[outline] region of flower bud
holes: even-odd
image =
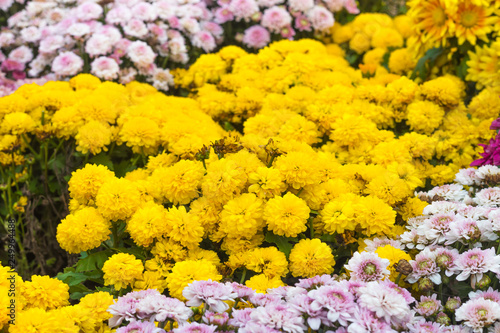
[[[437,314],[436,321],[438,324],[445,325],[450,325],[451,320],[450,319],[445,313],[441,312]]]
[[[477,287],[484,290],[488,288],[491,282],[491,280],[489,276],[485,274],[482,275],[484,276],[480,279],[482,280],[477,281],[476,286]]]
[[[397,263],[396,270],[396,271],[405,275],[408,275],[412,273],[413,271],[413,269],[411,265],[407,260],[403,259],[402,259]]]
[[[461,301],[459,297],[449,297],[445,305],[445,310],[450,311],[448,312],[453,312],[461,306]]]
[[[434,288],[434,284],[428,277],[424,277],[418,281],[418,287],[422,292],[426,292],[432,290],[433,286]]]

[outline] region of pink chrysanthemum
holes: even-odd
[[[284,28],[292,24],[292,18],[288,11],[280,7],[275,6],[265,10],[263,14],[261,22],[262,26],[268,28],[271,32],[278,33]]]
[[[470,275],[471,279],[471,286],[474,288],[477,281],[482,280],[483,274],[490,271],[500,275],[500,256],[496,255],[494,248],[483,250],[479,248],[474,248],[461,254],[456,264],[456,271],[461,273],[455,278],[459,281],[465,281]]]
[[[220,313],[226,311],[230,306],[224,302],[227,301],[233,301],[238,296],[231,286],[216,282],[217,281],[206,280],[208,281],[195,281],[189,284],[182,292],[183,296],[189,301],[185,303],[189,306],[198,306],[204,303],[208,305],[208,310]]]
[[[409,283],[414,283],[422,277],[428,277],[433,283],[437,284],[441,284],[441,277],[439,273],[440,269],[435,260],[436,258],[434,253],[430,250],[427,246],[423,251],[416,255],[415,260],[411,260],[410,263],[414,271],[406,278]]]
[[[351,319],[351,313],[354,308],[354,299],[353,295],[346,291],[338,282],[336,285],[328,286],[323,286],[317,289],[309,291],[308,295],[315,300],[311,304],[311,309],[314,311],[324,309],[328,310],[327,317],[331,322],[338,322],[343,326],[347,325],[347,321]]]
[[[304,324],[304,320],[299,311],[285,304],[274,303],[265,306],[256,308],[250,315],[251,321],[261,324],[273,329],[282,330],[286,332],[301,332],[308,328]]]
[[[427,296],[421,296],[420,300],[421,301],[416,304],[415,309],[417,313],[425,317],[429,317],[435,314],[436,314],[443,309],[443,307],[440,300],[437,300],[437,296],[438,295],[434,294],[431,297]]]
[[[383,259],[379,257],[376,253],[370,252],[355,252],[351,259],[349,260],[347,265],[345,265],[345,268],[350,271],[351,279],[365,281],[363,282],[377,281],[381,280],[390,275],[390,272],[387,268],[391,262],[387,259]]]
[[[259,25],[253,25],[253,26],[245,30],[242,42],[247,46],[253,48],[262,48],[266,46],[270,41],[270,35],[269,31],[265,28]]]
[[[479,333],[483,332],[483,328],[488,326],[500,319],[500,305],[493,301],[482,298],[477,298],[479,299],[470,300],[457,309],[455,313],[455,317],[457,321],[464,321],[463,324],[473,329],[473,331]]]

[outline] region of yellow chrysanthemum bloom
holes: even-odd
[[[168,223],[165,223],[165,217],[167,210],[161,205],[153,203],[149,203],[137,210],[128,221],[126,229],[136,244],[140,246],[147,247],[156,239],[160,239],[164,235],[173,230]]]
[[[388,65],[391,72],[397,74],[403,75],[411,71],[416,67],[417,61],[414,57],[412,53],[406,48],[403,48],[392,51],[390,55]]]
[[[99,190],[96,196],[96,204],[100,213],[106,218],[112,221],[122,220],[126,220],[134,213],[141,203],[140,200],[140,193],[134,183],[128,180],[121,178],[114,178],[104,183]]]
[[[262,232],[256,234],[252,237],[248,239],[245,237],[231,237],[227,236],[223,237],[223,241],[221,245],[221,249],[230,255],[247,251],[253,249],[257,248],[259,246],[264,242],[265,238],[264,234]]]
[[[152,254],[161,258],[166,261],[172,261],[176,262],[183,261],[187,258],[187,251],[183,246],[176,242],[170,239],[162,239],[155,243],[155,244],[152,250],[151,249]]]
[[[77,90],[86,89],[93,90],[97,88],[101,83],[100,79],[95,76],[88,74],[82,73],[74,77],[69,80],[69,84],[73,89]]]
[[[76,108],[71,106],[72,107],[64,107],[55,112],[51,119],[51,124],[56,133],[57,137],[62,138],[69,139],[70,136],[75,136],[78,130],[84,123],[83,119],[78,112]]]
[[[413,22],[412,18],[406,15],[400,15],[393,18],[393,22],[396,30],[402,35],[405,40],[414,34],[414,32]]]
[[[86,308],[79,305],[73,305],[60,308],[51,312],[56,315],[66,319],[67,321],[72,322],[78,327],[80,332],[94,332],[95,328],[98,324],[96,319],[93,313],[93,309]]]
[[[199,190],[205,171],[201,162],[198,161],[182,160],[168,167],[162,167],[155,170],[149,180],[155,184],[156,189],[153,194],[153,195],[159,199],[171,202],[175,205],[180,204],[189,204],[190,201],[199,196]]]
[[[187,260],[202,260],[202,259],[210,261],[212,263],[217,266],[220,266],[221,264],[220,260],[216,251],[206,250],[198,247],[196,248],[190,249],[188,253]]]
[[[446,0],[432,0],[428,1],[416,0],[412,0],[407,3],[409,9],[407,15],[414,20],[414,25],[420,32],[423,43],[429,43],[432,45],[436,43],[444,43],[444,39],[450,36],[454,29],[455,25],[450,15],[456,10],[456,6],[452,6],[452,1]]]
[[[205,236],[209,236],[215,232],[218,226],[220,219],[220,212],[222,208],[218,205],[212,202],[205,197],[201,197],[191,202],[190,207],[190,213],[197,217],[201,224],[205,232]]]
[[[0,131],[3,133],[15,135],[20,135],[25,133],[30,132],[35,129],[36,125],[34,120],[27,114],[23,112],[14,112],[5,115],[3,119],[0,127]]]
[[[96,321],[105,321],[113,316],[107,311],[110,305],[114,303],[112,295],[107,292],[100,291],[94,293],[85,295],[84,297],[80,299],[80,303],[78,305],[81,307],[86,308],[92,311],[93,315],[96,319]]]
[[[47,312],[41,308],[30,308],[30,309],[16,313],[16,325],[9,325],[9,333],[24,333],[28,332],[45,333],[61,332],[62,333],[70,333],[79,332],[79,327],[76,326],[74,322],[64,317],[58,312],[51,311]]]
[[[160,271],[150,271],[146,270],[141,278],[135,281],[133,290],[136,291],[140,290],[155,289],[162,293],[167,287],[167,283]]]
[[[88,122],[94,121],[101,122],[105,124],[114,124],[118,115],[119,109],[114,107],[113,103],[107,98],[107,94],[104,92],[99,93],[95,92],[89,95],[88,95],[82,100],[75,104],[74,106],[78,111],[79,115]]]
[[[354,230],[357,224],[355,222],[356,204],[360,197],[352,194],[346,194],[334,199],[325,205],[323,210],[319,213],[324,224],[324,230],[330,234],[338,233],[340,234],[344,232],[344,230]]]
[[[466,81],[475,81],[479,90],[485,87],[495,87],[499,85],[500,79],[500,41],[495,40],[491,44],[482,46],[482,47],[476,45],[474,52],[470,51],[468,53],[470,60],[466,62],[468,67]]]
[[[280,171],[285,181],[295,189],[299,189],[304,186],[316,183],[319,179],[320,176],[314,160],[315,155],[298,151],[296,152],[290,152],[285,155],[280,156],[276,159],[274,167]]]
[[[462,44],[466,41],[475,46],[477,38],[487,42],[488,40],[487,34],[493,31],[494,25],[498,23],[498,18],[495,14],[495,6],[488,5],[484,6],[474,4],[468,1],[462,1],[464,2],[459,2],[457,11],[453,16],[453,18],[455,25],[454,35],[458,38],[458,43]]]
[[[104,273],[104,285],[113,285],[116,290],[124,289],[130,285],[131,286],[138,280],[142,278],[144,268],[143,263],[132,254],[122,253],[118,253],[110,257],[104,264],[102,270]]]
[[[412,103],[408,106],[407,123],[413,131],[424,134],[431,134],[435,129],[439,127],[443,120],[445,112],[440,106],[430,101],[417,101]]]
[[[175,264],[171,272],[166,279],[168,290],[171,296],[182,300],[186,299],[182,296],[182,292],[187,285],[192,282],[198,280],[206,280],[219,281],[223,278],[218,272],[216,266],[207,260],[186,260]]]
[[[10,290],[6,287],[1,286],[0,289],[0,306],[2,307],[2,311],[0,311],[0,330],[7,326],[8,323],[11,319],[9,315],[11,314],[10,311],[14,311],[16,310],[12,310],[8,307],[12,306],[11,303],[9,295],[8,297],[9,291]]]
[[[399,261],[403,259],[408,261],[412,260],[409,254],[400,249],[396,248],[391,245],[387,245],[377,248],[374,252],[381,258],[390,260],[390,264],[388,267],[391,273],[390,277],[389,277],[391,281],[395,282],[399,274],[396,270],[396,265]]]
[[[391,47],[398,48],[403,46],[404,41],[402,36],[396,29],[390,28],[382,27],[375,32],[372,37],[371,42],[372,47],[377,48],[387,48]]]
[[[290,270],[293,276],[298,277],[305,277],[309,278],[318,275],[333,273],[333,267],[335,263],[331,248],[327,244],[320,241],[320,240],[316,238],[314,239],[302,239],[291,250],[289,259],[290,261]]]
[[[254,271],[258,273],[262,273],[267,276],[271,278],[275,276],[285,276],[288,272],[288,263],[285,254],[279,251],[276,247],[259,248],[261,247],[248,251],[247,256],[247,261],[245,265],[247,269]]]
[[[486,88],[480,92],[480,93],[473,97],[468,107],[468,112],[474,117],[482,119],[489,119],[498,117],[498,111],[500,108],[500,98],[498,98],[500,94],[500,90],[497,88]]]
[[[146,117],[136,116],[128,119],[123,125],[119,133],[120,138],[127,146],[132,147],[139,152],[143,149],[154,148],[157,146],[160,139],[160,130],[158,124],[154,121]]]
[[[421,85],[421,93],[426,99],[431,101],[443,107],[450,108],[458,106],[461,100],[464,88],[464,84],[458,78],[447,75],[428,81]]]
[[[21,287],[21,293],[26,301],[26,308],[39,308],[45,310],[53,309],[70,304],[69,303],[69,286],[61,281],[57,279],[46,276],[33,275],[30,281],[25,281]]]
[[[412,198],[408,198],[405,203],[401,206],[399,212],[403,220],[408,221],[408,219],[414,217],[422,215],[423,211],[423,210],[428,204],[427,202],[423,201],[416,197]]]
[[[352,37],[349,42],[349,48],[356,52],[356,53],[361,54],[369,50],[371,45],[371,40],[369,36],[362,32],[356,32]]]
[[[112,131],[110,127],[106,125],[99,121],[91,121],[78,129],[78,132],[75,137],[77,144],[76,150],[81,152],[84,154],[90,153],[95,155],[101,152],[102,150],[107,151],[107,147],[106,146],[110,144],[112,140]]]
[[[226,203],[220,215],[221,217],[220,229],[230,237],[237,238],[237,237],[250,238],[256,234],[264,228],[265,224],[262,218],[263,210],[263,201],[254,194],[252,193],[245,193]]]
[[[275,276],[270,278],[264,274],[255,275],[245,282],[245,286],[252,288],[255,292],[260,293],[266,293],[268,289],[271,289],[281,287],[285,285],[279,276]]]
[[[114,178],[114,173],[105,166],[92,164],[87,164],[84,168],[74,171],[68,183],[69,188],[68,189],[71,198],[76,200],[83,205],[93,205],[95,202],[95,198],[102,184]]]
[[[56,237],[58,242],[63,249],[70,253],[78,253],[90,250],[100,246],[102,242],[109,239],[111,224],[109,220],[103,218],[101,214],[94,207],[85,207],[72,214],[70,214],[58,224]]]
[[[165,215],[164,223],[168,224],[171,230],[168,235],[171,239],[190,249],[197,247],[202,240],[204,233],[201,223],[197,217],[189,212],[186,212],[186,209],[183,205],[178,208],[174,207],[170,208]]]
[[[374,178],[367,186],[365,192],[369,194],[373,195],[381,199],[386,203],[391,206],[400,201],[413,194],[406,182],[397,175],[393,173],[387,172],[383,174]]]
[[[306,202],[302,199],[289,192],[282,197],[278,196],[271,199],[266,203],[263,216],[270,231],[277,235],[289,237],[296,237],[298,234],[307,230],[307,220],[309,217],[310,210]]]
[[[202,189],[203,195],[208,199],[218,203],[224,204],[235,196],[241,193],[247,182],[247,176],[243,168],[237,166],[236,162],[223,158],[209,164],[207,167],[207,172],[202,181]]]
[[[396,213],[392,208],[392,207],[377,197],[373,196],[368,196],[360,198],[358,206],[356,221],[364,230],[363,233],[368,236],[385,234],[390,232],[394,225],[396,217]]]

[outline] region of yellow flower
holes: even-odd
[[[78,75],[74,77],[69,80],[69,83],[72,88],[77,90],[84,89],[88,89],[92,90],[97,88],[101,83],[100,79],[92,75],[88,74],[78,74]]]
[[[182,292],[187,285],[192,282],[198,280],[206,280],[210,279],[213,281],[219,281],[223,278],[218,272],[216,266],[207,260],[186,260],[175,264],[172,270],[171,274],[169,274],[166,280],[168,289],[170,295],[181,300],[186,300],[182,295]]]
[[[250,238],[256,234],[264,228],[265,224],[262,218],[263,210],[263,203],[261,199],[257,198],[255,194],[251,193],[245,193],[228,202],[224,207],[220,215],[221,217],[220,229],[230,237],[236,238],[237,237]]]
[[[68,306],[51,311],[54,314],[65,319],[66,321],[74,323],[78,327],[80,332],[94,332],[97,325],[98,324],[94,315],[93,310],[88,308],[82,307],[78,305],[74,305],[72,306]]]
[[[121,178],[113,178],[104,183],[99,190],[96,196],[96,202],[99,212],[107,219],[114,221],[128,219],[134,213],[141,203],[140,200],[140,193],[134,183],[128,180]]]
[[[482,119],[489,119],[498,117],[498,111],[500,108],[500,100],[498,97],[500,94],[499,88],[486,88],[480,92],[480,93],[473,97],[468,107],[469,113],[474,117]]]
[[[369,50],[370,48],[371,41],[369,36],[361,32],[356,32],[353,36],[349,42],[349,48],[356,52],[356,53],[361,54]]]
[[[118,253],[110,257],[104,264],[102,270],[104,273],[104,285],[113,285],[116,290],[123,289],[133,285],[135,281],[142,278],[144,268],[143,263],[134,256],[135,255],[124,253]]]
[[[487,6],[480,6],[467,1],[463,1],[458,3],[458,9],[453,16],[455,24],[455,29],[454,34],[458,39],[458,43],[462,44],[467,40],[470,44],[475,45],[478,38],[486,42],[488,41],[488,34],[493,31],[493,27],[498,21],[498,17],[493,15],[495,10],[495,6],[485,5]]]
[[[202,260],[202,259],[210,261],[212,263],[217,266],[220,266],[221,264],[220,260],[216,251],[206,250],[198,247],[196,248],[190,249],[188,253],[187,260]]]
[[[499,85],[500,79],[500,60],[499,62],[500,54],[500,41],[495,40],[489,45],[485,45],[482,47],[476,45],[474,52],[469,51],[470,60],[466,63],[468,67],[466,80],[476,82],[478,89],[482,89],[484,87],[495,87]]]
[[[259,198],[271,198],[282,193],[286,188],[286,186],[283,181],[280,171],[273,168],[260,167],[254,172],[249,174],[249,181],[250,185],[247,190],[251,193],[255,193]]]
[[[3,287],[0,287],[0,306],[2,307],[2,311],[0,311],[0,330],[4,329],[3,328],[3,327],[7,327],[8,321],[12,320],[9,315],[10,315],[10,311],[14,311],[8,308],[12,305],[11,304],[10,297],[8,296],[9,292],[9,288],[5,287],[1,286]]]
[[[389,61],[388,65],[391,72],[397,74],[401,74],[399,75],[405,74],[414,69],[417,63],[417,62],[412,53],[406,48],[403,48],[392,51],[389,57]]]
[[[14,112],[5,115],[3,119],[0,127],[0,131],[3,133],[15,135],[19,135],[33,131],[35,129],[36,125],[34,121],[28,114],[21,112]]]
[[[314,161],[314,155],[303,152],[290,152],[285,155],[279,156],[275,162],[275,168],[279,170],[287,183],[295,189],[299,189],[304,186],[316,183],[319,179],[319,174]]]
[[[61,281],[57,279],[46,276],[33,275],[30,281],[25,281],[21,287],[21,292],[26,301],[26,308],[39,308],[45,310],[55,309],[69,304],[69,286]]]
[[[428,81],[421,85],[421,93],[426,99],[434,102],[439,105],[443,107],[451,108],[456,107],[460,103],[461,99],[464,89],[464,84],[461,80],[456,77],[450,76],[448,75]]]
[[[78,130],[84,123],[83,119],[75,107],[71,106],[67,107],[64,107],[56,111],[52,117],[51,122],[52,126],[55,131],[57,137],[66,139],[77,134]]]
[[[72,214],[67,215],[58,226],[56,237],[61,247],[69,253],[78,253],[90,250],[100,246],[102,242],[108,240],[109,238],[111,224],[108,220],[103,218],[101,214],[94,207],[85,207]]]
[[[412,35],[414,34],[414,30],[412,18],[406,15],[400,15],[393,18],[393,22],[396,30],[406,39]]]
[[[380,258],[387,259],[391,262],[388,268],[391,273],[390,277],[389,277],[391,281],[395,282],[399,274],[396,270],[396,265],[399,261],[403,259],[408,261],[412,260],[409,254],[400,249],[396,248],[391,245],[387,245],[378,248],[374,251]]]
[[[386,48],[393,47],[397,48],[402,47],[404,42],[403,38],[400,33],[396,30],[392,28],[388,28],[382,27],[375,32],[372,37],[371,44],[374,48]]]
[[[162,167],[155,170],[149,180],[151,182],[155,184],[158,199],[165,199],[171,202],[175,205],[180,204],[189,204],[190,201],[199,196],[199,190],[205,171],[201,162],[186,160],[182,160],[169,167]]]
[[[119,133],[120,139],[128,146],[134,148],[134,151],[141,152],[141,149],[155,148],[157,146],[160,139],[160,130],[156,122],[146,117],[136,116],[128,119],[123,125]]]
[[[319,213],[324,224],[324,230],[331,234],[337,233],[341,234],[346,230],[354,230],[356,226],[355,220],[356,208],[356,203],[359,199],[359,197],[352,194],[346,194],[334,199],[325,205],[323,210]]]
[[[157,256],[166,261],[172,261],[177,262],[185,260],[187,256],[187,251],[183,247],[183,246],[172,240],[162,239],[155,243],[155,244],[151,251],[153,255]]]
[[[78,332],[79,329],[74,322],[63,316],[59,313],[50,311],[48,312],[41,308],[31,308],[27,310],[18,312],[16,315],[16,325],[9,325],[9,333],[25,333],[29,332],[44,333],[54,333],[52,332],[71,333]]]
[[[416,197],[413,198],[408,198],[404,204],[401,207],[399,212],[404,221],[408,221],[409,218],[415,217],[423,214],[423,210],[428,204],[427,202],[423,201]]]
[[[76,200],[83,205],[93,205],[95,202],[95,198],[102,184],[114,178],[114,173],[105,166],[92,164],[87,164],[84,168],[74,171],[68,183],[70,196],[71,198]]]
[[[448,38],[455,29],[455,25],[450,16],[456,10],[456,6],[451,5],[453,1],[447,0],[432,0],[426,1],[416,0],[412,0],[407,3],[409,9],[407,15],[414,19],[414,25],[422,35],[422,41],[425,43],[429,43],[432,45],[436,43],[443,43],[445,38]]]
[[[280,276],[284,277],[288,272],[288,263],[285,254],[279,251],[276,247],[259,248],[261,247],[248,251],[247,256],[247,260],[245,264],[246,268],[258,273],[262,273],[267,276],[271,278],[275,276]]]
[[[285,285],[279,276],[275,276],[270,278],[264,274],[253,275],[249,280],[248,279],[245,283],[246,286],[252,288],[255,292],[260,293],[266,293],[268,289],[271,289],[281,287]]]
[[[212,162],[207,167],[207,173],[204,177],[202,183],[202,189],[203,195],[214,202],[224,204],[236,195],[239,195],[245,186],[247,181],[247,176],[243,168],[237,166],[236,162],[222,158],[222,159]]]
[[[169,211],[165,215],[164,223],[168,224],[171,230],[168,235],[171,239],[190,249],[198,246],[201,241],[204,234],[204,231],[199,220],[193,214],[186,212],[186,208],[180,205],[178,209],[175,206],[167,210]]]
[[[339,24],[335,24],[332,28],[332,34],[333,40],[335,44],[341,44],[349,41],[354,35],[354,29],[353,31],[352,25],[348,24],[347,25],[343,25]]]
[[[411,103],[408,107],[407,123],[411,129],[417,132],[425,134],[431,134],[435,129],[439,127],[443,120],[445,112],[440,106],[432,102],[428,101],[418,101]]]
[[[149,203],[135,212],[129,220],[126,228],[134,242],[139,246],[148,247],[155,239],[159,239],[172,230],[171,226],[165,222],[165,218],[167,210],[161,205]]]
[[[366,189],[366,193],[373,195],[381,199],[389,205],[393,205],[396,203],[401,201],[412,194],[412,190],[408,187],[407,183],[394,173],[387,172],[383,174],[376,177],[368,184]]]
[[[77,108],[80,117],[84,119],[88,122],[93,121],[101,122],[105,124],[114,124],[118,115],[119,109],[115,107],[111,101],[107,97],[104,91],[100,93],[95,92],[87,96],[82,100],[75,104],[74,103],[74,107]]]
[[[394,225],[396,217],[396,213],[392,208],[392,207],[379,198],[372,196],[368,196],[360,198],[357,213],[356,222],[364,229],[363,233],[368,236],[386,234],[390,232]]]
[[[289,237],[296,237],[298,234],[307,230],[307,220],[309,217],[310,210],[305,201],[299,198],[288,191],[283,197],[277,196],[269,200],[266,204],[263,217],[267,224],[269,230],[277,235]]]
[[[158,290],[161,294],[167,287],[167,283],[160,271],[150,271],[146,270],[143,275],[142,278],[138,279],[134,282],[134,286],[133,290],[136,291],[141,290],[154,289]]]
[[[223,238],[223,241],[220,248],[230,255],[237,253],[244,252],[258,247],[263,243],[265,238],[263,233],[257,233],[252,237],[248,239],[244,236],[238,237],[231,237],[227,236]]]
[[[290,271],[294,277],[313,277],[317,275],[328,274],[333,273],[333,267],[335,263],[331,248],[325,243],[316,238],[317,239],[301,239],[292,249],[290,253]]]
[[[103,321],[111,318],[112,316],[107,310],[110,305],[114,303],[112,294],[111,296],[108,292],[99,291],[94,293],[85,295],[80,301],[79,306],[91,310],[93,315],[97,321]]]
[[[78,129],[78,132],[75,137],[77,144],[76,150],[81,152],[84,154],[90,153],[95,155],[101,152],[102,150],[107,151],[107,147],[106,146],[110,144],[112,140],[112,132],[110,127],[98,121],[91,121]]]

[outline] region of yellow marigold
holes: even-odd
[[[183,205],[178,208],[172,206],[165,215],[164,223],[169,224],[171,231],[167,234],[170,238],[188,248],[192,248],[197,247],[202,240],[204,233],[203,228],[198,218],[193,214],[186,212],[186,209]]]
[[[390,55],[388,65],[391,72],[397,74],[403,75],[414,69],[417,63],[416,59],[414,58],[412,53],[406,48],[403,48],[392,51]]]
[[[486,88],[480,92],[480,93],[473,97],[468,107],[469,113],[474,117],[482,119],[489,119],[498,117],[498,111],[500,108],[500,97],[499,99],[500,92],[498,88]]]
[[[162,293],[167,287],[167,283],[160,271],[150,271],[146,270],[141,278],[135,281],[133,290],[136,291],[140,290],[155,289]]]
[[[68,183],[70,196],[71,198],[76,200],[83,205],[93,205],[95,202],[95,198],[102,184],[114,178],[114,173],[105,166],[92,164],[88,164],[83,168],[72,172],[71,178]]]
[[[307,220],[309,217],[310,210],[306,202],[302,199],[289,192],[282,197],[278,196],[271,199],[266,203],[263,216],[270,231],[277,235],[289,237],[296,237],[298,234],[307,230]]]
[[[453,181],[455,177],[454,175],[458,172],[460,168],[451,164],[449,165],[439,165],[435,166],[429,176],[431,179],[431,184],[434,186],[439,186],[444,184],[447,183],[453,182]]]
[[[74,305],[72,306],[68,306],[51,311],[52,313],[64,318],[68,321],[74,323],[78,327],[80,332],[95,332],[95,328],[98,324],[96,319],[93,313],[93,309],[89,309],[78,305]]]
[[[97,321],[103,321],[108,319],[112,317],[112,316],[107,310],[110,305],[114,303],[113,296],[107,292],[100,291],[85,295],[80,301],[79,306],[91,310],[93,314]]]
[[[341,179],[337,178],[335,179],[330,179],[325,182],[318,184],[306,186],[299,196],[305,200],[305,201],[310,208],[316,210],[323,210],[324,205],[343,194],[350,193],[351,191],[351,186],[345,181]]]
[[[67,139],[71,136],[75,136],[79,129],[84,123],[83,119],[78,112],[76,108],[71,106],[72,107],[64,107],[56,111],[52,117],[51,122],[52,126],[56,133],[57,137]]]
[[[252,193],[245,193],[227,202],[220,215],[221,217],[220,229],[230,237],[239,237],[250,238],[262,230],[265,224],[262,218],[263,210],[263,201],[254,194]]]
[[[91,121],[78,129],[78,132],[75,137],[77,144],[76,150],[81,152],[84,154],[90,153],[95,155],[99,153],[103,150],[106,151],[108,150],[106,146],[110,144],[112,140],[112,132],[110,127],[101,122],[97,121]]]
[[[412,158],[422,158],[425,160],[430,160],[435,153],[435,149],[436,141],[434,138],[421,134],[414,132],[408,132],[398,138],[399,142],[407,147]]]
[[[396,29],[403,37],[404,38],[406,39],[415,33],[414,32],[413,22],[412,18],[406,15],[400,15],[393,18],[393,22]]]
[[[134,183],[128,180],[121,178],[113,178],[104,183],[99,190],[96,196],[96,202],[99,212],[106,218],[113,221],[122,220],[126,220],[134,213],[141,203],[140,200],[140,193]]]
[[[61,281],[57,279],[47,276],[33,275],[30,281],[25,281],[21,287],[21,293],[26,301],[26,308],[39,308],[45,310],[55,309],[62,306],[69,305],[69,286]]]
[[[420,173],[412,164],[408,163],[393,163],[387,166],[387,171],[397,176],[406,183],[407,187],[411,191],[420,186],[424,186],[424,183],[420,177]]]
[[[320,241],[320,240],[316,238],[314,239],[302,239],[291,250],[289,259],[290,261],[290,270],[293,276],[298,277],[305,277],[309,278],[318,275],[333,273],[333,267],[335,263],[331,248],[327,244]]]
[[[361,228],[365,229],[364,234],[368,236],[375,235],[380,235],[390,232],[394,225],[396,217],[396,213],[392,208],[392,207],[377,197],[371,196],[360,198],[357,213],[356,222],[360,224]]]
[[[199,190],[205,171],[205,170],[201,162],[198,161],[182,160],[169,167],[162,167],[155,170],[149,180],[155,184],[157,194],[153,193],[158,199],[170,201],[175,205],[180,204],[189,204],[190,201],[199,196]]]
[[[162,239],[155,243],[155,244],[152,250],[151,249],[152,254],[161,258],[166,261],[172,261],[177,262],[185,260],[187,257],[187,252],[182,245],[172,240],[168,239]]]
[[[335,24],[332,28],[332,34],[333,40],[335,44],[341,44],[349,41],[354,35],[354,31],[351,24],[342,25],[340,24]]]
[[[175,297],[181,300],[186,300],[182,295],[182,292],[187,285],[192,282],[198,280],[206,280],[210,279],[213,281],[219,281],[223,278],[218,272],[216,266],[207,260],[186,260],[175,264],[167,278],[167,286],[170,296]]]
[[[320,141],[320,132],[319,132],[316,124],[299,115],[295,115],[286,121],[283,125],[279,130],[278,138],[279,137],[285,140],[293,139],[302,142],[304,142],[310,145],[314,144]]]
[[[170,271],[174,265],[174,262],[168,262],[157,256],[155,256],[151,259],[146,261],[145,264],[145,268],[149,271],[156,271],[164,277],[168,276],[169,273],[170,275]]]
[[[387,50],[384,48],[375,48],[365,53],[363,57],[363,63],[367,65],[378,65],[382,63],[383,61],[384,55],[386,54]]]
[[[199,260],[204,259],[209,261],[215,265],[220,267],[221,263],[220,260],[216,251],[206,250],[198,247],[196,248],[190,249],[188,253],[187,260]]]
[[[10,290],[6,287],[0,287],[0,306],[2,307],[2,311],[0,311],[0,330],[7,326],[8,322],[13,319],[11,319],[10,315],[10,311],[16,311],[20,312],[17,309],[15,310],[8,308],[13,305],[11,305],[10,297],[8,295]]]
[[[212,234],[216,229],[220,220],[220,216],[219,215],[222,207],[218,205],[213,203],[205,197],[201,197],[191,202],[190,207],[190,213],[196,216],[200,222],[202,226],[205,231],[205,236]]]
[[[339,144],[345,146],[354,146],[367,139],[371,138],[374,133],[378,131],[376,124],[362,116],[355,116],[348,113],[337,119],[332,125],[332,131],[330,135],[330,139]]]
[[[5,115],[3,119],[0,128],[0,132],[15,135],[19,135],[30,132],[34,130],[36,126],[35,121],[27,114],[23,112],[14,112]]]
[[[231,237],[227,236],[223,237],[223,240],[220,248],[230,255],[236,253],[240,252],[244,252],[258,247],[264,242],[265,238],[264,234],[261,232],[256,234],[252,237],[247,239],[246,237]]]
[[[92,121],[96,121],[108,124],[114,124],[118,115],[119,109],[115,108],[113,104],[107,97],[104,92],[100,93],[95,92],[87,96],[82,100],[73,106],[78,110],[79,115],[88,122]]]
[[[255,292],[260,293],[266,293],[268,289],[271,289],[281,287],[285,285],[279,276],[275,276],[271,278],[263,274],[255,275],[245,282],[245,286],[252,288]]]
[[[70,253],[78,253],[90,250],[100,246],[102,242],[108,240],[109,238],[111,224],[108,220],[103,218],[101,214],[94,207],[85,207],[72,214],[70,214],[58,224],[56,237],[58,242],[63,249]]]
[[[419,90],[418,84],[406,77],[402,76],[388,84],[387,88],[393,92],[391,95],[394,98],[389,102],[396,108],[401,109],[413,101]],[[396,114],[396,121],[401,122],[405,117],[405,113],[402,113],[402,115]]]
[[[275,276],[279,276],[284,277],[288,272],[288,263],[285,254],[281,252],[275,247],[271,247],[263,248],[259,247],[248,251],[247,261],[245,264],[246,268],[253,271],[258,273],[262,273],[271,278]]]
[[[25,97],[20,94],[15,93],[10,95],[5,96],[0,99],[0,115],[4,115],[9,114],[15,112],[22,112],[26,111],[28,107],[28,103]]]
[[[153,148],[157,146],[160,139],[160,130],[157,123],[151,119],[139,116],[135,116],[128,119],[123,125],[119,133],[120,138],[127,146],[132,147],[139,152],[143,149]]]
[[[415,217],[423,214],[423,210],[428,204],[427,202],[423,201],[416,197],[413,198],[408,198],[405,203],[401,206],[399,212],[404,221],[408,221],[409,218]]]
[[[30,308],[30,309],[16,313],[16,325],[9,325],[9,333],[24,333],[28,332],[45,333],[61,332],[62,333],[71,333],[78,332],[79,330],[75,323],[67,318],[65,318],[59,313],[51,311],[47,312],[41,308]]]
[[[126,228],[134,242],[139,246],[148,247],[155,239],[159,239],[164,235],[172,231],[171,226],[165,222],[165,217],[167,210],[161,205],[153,203],[149,203],[143,207],[138,209],[127,222],[127,226]]]
[[[349,42],[349,48],[356,52],[356,53],[361,54],[369,50],[370,48],[371,40],[369,36],[361,32],[356,32],[353,36]]]
[[[135,281],[141,279],[144,268],[143,263],[132,254],[122,253],[118,253],[110,257],[104,264],[102,270],[104,273],[104,285],[113,285],[116,290],[123,289],[133,285]]]
[[[92,90],[97,88],[101,83],[100,79],[90,74],[81,73],[74,77],[69,80],[69,83],[72,88],[77,90],[84,89],[88,89]]]
[[[163,152],[164,153],[161,153],[156,156],[151,156],[148,158],[148,162],[146,166],[147,169],[151,172],[152,172],[158,168],[171,166],[173,164],[177,161],[178,157],[173,154],[171,154]]]
[[[396,265],[399,261],[403,259],[408,261],[412,260],[409,254],[400,249],[396,248],[391,245],[386,245],[376,249],[375,252],[380,258],[387,259],[391,262],[388,267],[391,273],[390,277],[389,277],[391,281],[395,282],[399,274],[396,270]]]
[[[324,230],[331,234],[337,233],[341,234],[346,230],[354,230],[356,226],[355,219],[356,210],[357,210],[356,204],[359,199],[358,196],[351,194],[344,194],[326,204],[320,214],[322,220],[325,225]]]
[[[402,35],[396,30],[392,28],[382,27],[375,32],[372,37],[371,42],[372,47],[377,48],[387,48],[391,47],[398,48],[403,46],[404,41]]]
[[[208,199],[218,203],[224,204],[236,195],[239,195],[245,186],[247,181],[247,176],[243,168],[237,166],[236,162],[222,158],[222,159],[212,162],[207,167],[207,172],[202,181],[202,189],[203,195]]]
[[[188,87],[192,84],[199,87],[208,82],[211,83],[217,83],[222,75],[225,74],[227,65],[225,61],[217,54],[202,54],[198,59],[183,76],[180,81],[183,87]]]
[[[296,152],[290,152],[277,158],[275,162],[275,168],[279,170],[287,183],[295,189],[299,189],[304,186],[316,183],[319,179],[320,176],[314,160],[315,155],[298,151]]]
[[[458,78],[450,76],[444,76],[428,81],[421,85],[421,93],[426,99],[431,101],[441,106],[449,108],[456,107],[460,103],[463,92],[464,84]]]
[[[430,101],[417,101],[412,103],[408,106],[407,123],[411,129],[417,132],[425,134],[431,134],[435,129],[439,127],[443,120],[445,112],[440,106]]]
[[[366,189],[366,193],[373,195],[381,199],[389,205],[393,205],[411,195],[412,193],[405,181],[401,179],[393,173],[387,172],[381,175],[380,175],[375,178],[367,185]]]

